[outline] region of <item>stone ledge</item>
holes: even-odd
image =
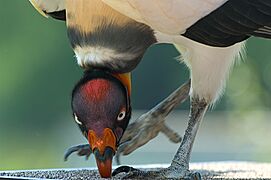
[[[197,171],[202,174],[202,179],[210,180],[213,179],[271,179],[271,163],[266,163],[244,162],[208,162],[204,163],[191,163],[191,170]],[[0,179],[53,179],[77,180],[78,179],[89,180],[93,180],[100,179],[97,170],[93,168],[79,168],[77,169],[56,169],[34,170],[28,170],[6,171],[0,171]],[[152,165],[132,166],[136,168],[147,169],[157,169],[169,166],[168,165],[158,164]],[[120,179],[123,175],[122,173],[116,177],[112,179]]]

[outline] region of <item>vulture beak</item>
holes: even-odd
[[[95,156],[95,157],[99,172],[102,178],[107,178],[111,177],[112,167],[112,159],[115,154],[117,146],[117,142],[116,137],[112,130],[108,128],[105,128],[103,132],[102,136],[98,137],[94,131],[90,130],[88,133],[88,140],[91,148]]]

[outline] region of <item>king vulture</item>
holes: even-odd
[[[189,172],[189,164],[192,147],[197,131],[207,109],[221,96],[229,73],[235,61],[243,50],[245,40],[252,36],[267,38],[271,38],[271,0],[154,0],[31,0],[32,3],[41,14],[66,21],[68,36],[79,66],[83,68],[85,72],[83,77],[74,88],[72,96],[72,107],[75,120],[84,135],[89,140],[89,145],[74,147],[70,152],[77,151],[87,155],[94,153],[101,177],[111,177],[112,158],[120,145],[121,139],[127,127],[131,114],[130,98],[131,88],[130,73],[138,65],[147,49],[153,44],[162,43],[169,43],[174,44],[183,57],[183,62],[190,68],[191,86],[189,82],[175,92],[150,112],[151,116],[146,115],[133,125],[126,133],[135,135],[121,148],[121,152],[129,153],[155,136],[153,133],[157,133],[157,128],[162,121],[154,121],[159,117],[165,117],[175,105],[190,95],[191,103],[190,114],[187,128],[180,146],[169,167],[158,171],[143,172],[134,168],[120,167],[113,174],[129,170],[129,177],[144,178],[181,178],[200,179],[200,174]],[[163,128],[158,129],[165,132]]]

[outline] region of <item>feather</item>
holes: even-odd
[[[233,45],[236,43],[241,42],[252,36],[267,38],[271,38],[271,5],[270,0],[229,0],[228,2],[205,17],[200,20],[189,28],[187,30],[183,35],[184,36],[195,41],[208,45],[218,47],[225,47]]]
[[[46,14],[37,3],[35,0],[29,0],[30,2],[37,11],[43,16],[47,18],[48,18],[48,14],[47,16]]]
[[[116,10],[133,19],[142,23],[144,23],[156,30],[164,33],[177,35],[185,31],[189,27],[198,21],[198,20],[207,15],[228,1],[226,0],[164,0],[110,0],[101,0],[105,3],[109,5]]]
[[[65,8],[66,10],[65,4],[65,0],[29,0],[30,2],[34,7],[42,16],[46,17],[50,16],[56,19],[62,20],[66,20],[66,15]]]

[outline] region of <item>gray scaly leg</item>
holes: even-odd
[[[189,171],[189,163],[192,149],[196,134],[197,134],[200,124],[205,114],[208,107],[208,105],[205,100],[201,100],[197,98],[193,98],[191,102],[190,117],[189,116],[188,126],[186,130],[184,135],[183,140],[177,152],[174,157],[170,166],[167,170],[168,174],[167,176],[170,177],[172,176],[173,178],[180,175],[180,171],[182,176],[184,177],[190,174]]]
[[[208,103],[203,99],[196,98],[192,98],[191,101],[190,115],[189,117],[188,126],[186,130],[181,144],[171,164],[168,168],[157,171],[142,171],[129,167],[124,167],[126,168],[121,167],[116,169],[113,173],[113,175],[117,174],[121,172],[125,172],[129,173],[123,178],[131,178],[142,179],[146,178],[159,179],[193,179],[197,180],[201,179],[200,174],[195,172],[194,174],[189,171],[189,163],[192,149],[195,138],[201,122],[205,114],[208,107]]]

